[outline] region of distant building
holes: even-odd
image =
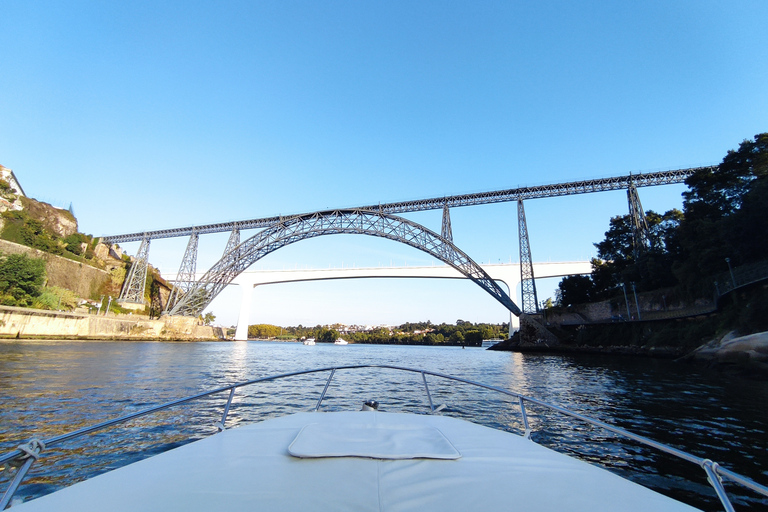
[[[27,197],[12,170],[0,165],[0,179],[5,180],[15,191],[14,193],[21,196]]]

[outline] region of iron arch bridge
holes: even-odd
[[[172,315],[196,316],[237,276],[261,258],[285,246],[307,239],[330,234],[359,234],[380,237],[403,243],[427,253],[451,266],[480,286],[516,316],[521,316],[521,311],[503,289],[475,262],[448,239],[412,221],[386,213],[362,209],[348,209],[318,212],[281,219],[278,223],[258,233],[227,252],[196,284],[184,293],[168,313]]]

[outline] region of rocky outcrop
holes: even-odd
[[[757,371],[768,376],[768,332],[762,332],[739,337],[733,330],[721,338],[713,340],[703,345],[681,359],[682,361],[703,362],[710,366],[730,367]]]
[[[23,208],[31,218],[35,219],[43,223],[46,229],[54,233],[58,236],[64,238],[77,232],[77,220],[69,211],[53,207],[52,205],[24,197],[20,197]]]

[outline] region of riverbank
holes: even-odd
[[[715,311],[681,318],[652,320],[634,321],[621,321],[598,323],[583,323],[579,325],[561,325],[545,321],[547,327],[560,340],[556,345],[521,341],[519,334],[491,349],[518,352],[608,354],[673,359],[736,373],[768,379],[768,343],[763,336],[768,330],[768,285],[761,282],[740,289],[720,298]],[[531,332],[528,338],[535,339],[535,334]],[[742,342],[736,343],[737,338]]]
[[[526,343],[517,335],[488,349],[526,353],[569,354],[601,354],[674,360],[681,363],[688,363],[729,373],[761,379],[768,379],[768,331],[739,336],[734,330],[724,335],[702,338],[697,335],[707,331],[712,319],[703,318],[686,321],[624,324],[583,326],[572,329],[571,336],[564,338],[560,344],[549,346],[543,343]],[[560,337],[564,334],[562,329],[556,329]]]
[[[768,376],[768,332],[761,332],[739,337],[735,332],[730,332],[721,338],[710,341],[683,357],[681,361],[706,364],[707,366],[727,369],[735,367]]]
[[[4,306],[0,306],[0,339],[54,339],[77,340],[151,340],[174,341],[216,341],[225,338],[221,328],[199,325],[197,318],[174,316],[166,316],[160,319],[156,319],[135,315],[104,316]]]

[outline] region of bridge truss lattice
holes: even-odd
[[[118,301],[127,303],[146,304],[145,296],[146,280],[149,264],[148,260],[151,239],[147,236],[144,236],[136,256],[130,268],[129,273],[124,282]]]
[[[637,174],[527,187],[523,187],[487,192],[439,197],[426,199],[362,206],[355,209],[377,211],[384,213],[395,214],[506,202],[608,191],[627,190],[630,186],[641,187],[683,183],[685,179],[699,171],[705,172],[714,170],[717,166],[708,166]],[[142,240],[145,235],[152,239],[169,238],[189,236],[194,232],[201,234],[229,232],[236,228],[240,230],[267,228],[280,222],[283,217],[273,216],[254,219],[152,231],[107,236],[101,237],[105,242],[118,244]],[[296,217],[310,214],[297,214],[288,217]]]
[[[332,234],[359,234],[380,237],[400,242],[430,254],[451,266],[480,286],[515,315],[520,316],[522,312],[503,289],[475,262],[449,240],[412,221],[377,211],[352,209],[320,212],[287,218],[247,239],[234,250],[228,252],[179,300],[169,314],[176,315],[197,316],[234,278],[261,258],[285,246],[305,239]]]
[[[533,314],[538,313],[538,302],[535,284],[532,258],[523,201],[518,199],[518,229],[520,257],[521,287],[522,308],[523,312]]]

